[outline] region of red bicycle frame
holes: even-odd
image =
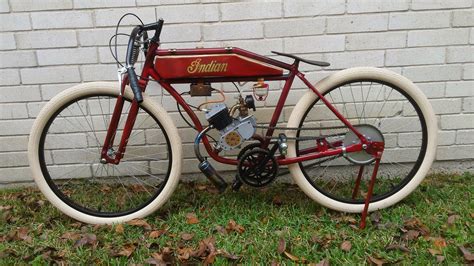
[[[196,114],[177,91],[170,85],[179,83],[255,81],[259,79],[270,80],[284,80],[285,83],[264,137],[255,134],[254,138],[260,141],[262,148],[268,148],[271,139],[294,80],[296,76],[321,99],[321,100],[341,122],[359,138],[360,142],[346,146],[340,145],[330,149],[327,141],[317,141],[315,147],[299,150],[297,157],[288,157],[281,155],[276,158],[279,165],[287,165],[320,158],[365,150],[374,157],[375,163],[363,212],[360,227],[364,229],[369,204],[384,146],[384,142],[376,142],[368,140],[312,85],[298,69],[301,58],[296,58],[292,65],[238,48],[174,49],[165,50],[158,48],[159,44],[151,41],[138,84],[142,92],[145,91],[150,79],[157,81],[177,102],[189,116],[197,131],[202,132],[204,128]],[[123,94],[129,81],[126,75],[121,84],[121,93],[118,97],[104,143],[101,154],[101,162],[119,164],[123,156],[139,110],[139,104],[134,97],[123,131],[121,140],[117,152],[112,149],[124,102]],[[205,134],[202,134],[202,140],[207,152],[215,161],[226,164],[236,165],[240,162],[236,159],[226,158],[219,155],[220,150],[214,148]],[[362,164],[357,178],[356,185],[353,189],[353,196],[358,193],[364,167]],[[199,64],[207,59],[207,64]],[[228,62],[234,62],[230,67]]]
[[[270,143],[270,139],[273,133],[294,80],[296,76],[320,98],[323,102],[340,120],[346,126],[358,136],[360,143],[332,149],[317,146],[299,151],[300,156],[288,158],[284,156],[279,156],[276,161],[281,165],[286,165],[338,154],[360,151],[372,143],[366,140],[364,136],[312,85],[298,69],[299,60],[295,60],[292,65],[238,48],[209,48],[187,49],[159,49],[157,43],[151,43],[145,61],[139,82],[140,88],[145,91],[150,78],[158,82],[177,102],[189,116],[197,131],[202,131],[204,128],[194,111],[188,105],[181,95],[170,84],[200,82],[221,82],[254,81],[261,77],[267,80],[284,80],[285,83],[268,128],[265,137],[257,136],[262,142],[262,147],[267,148]],[[224,76],[185,77],[173,78],[163,78],[154,65],[162,58],[171,57],[179,58],[207,56],[230,55],[248,58],[257,62],[287,70],[288,73],[265,75],[260,76],[257,72],[244,75]],[[124,98],[120,96],[117,101],[102,151],[102,159],[110,163],[118,164],[123,155],[138,112],[138,103],[134,100],[130,109],[118,150],[111,157],[108,152],[112,145],[123,105]],[[219,151],[213,148],[208,139],[205,135],[202,140],[208,155],[218,162],[226,164],[237,165],[239,160],[219,156]],[[122,83],[122,93],[129,80],[125,78]]]

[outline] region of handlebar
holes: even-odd
[[[142,92],[139,86],[137,74],[135,72],[134,65],[136,61],[138,55],[139,45],[136,44],[136,38],[144,32],[151,30],[155,30],[155,33],[151,40],[151,41],[155,42],[159,42],[159,39],[164,22],[163,19],[159,19],[157,22],[144,25],[139,25],[134,28],[131,33],[127,47],[126,64],[126,68],[128,76],[130,86],[133,92],[135,100],[140,104],[143,100]]]

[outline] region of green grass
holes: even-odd
[[[192,257],[186,260],[176,256],[187,247],[196,251],[203,239],[214,236],[217,253],[215,264],[228,264],[239,263],[246,264],[278,262],[284,264],[296,263],[278,251],[280,238],[286,243],[286,251],[298,258],[304,263],[316,263],[326,259],[333,265],[369,264],[368,256],[390,263],[424,265],[437,263],[436,255],[445,257],[441,264],[450,265],[467,263],[458,248],[463,246],[472,251],[474,247],[474,176],[470,174],[458,175],[434,175],[427,178],[416,191],[397,205],[376,213],[365,230],[356,230],[355,226],[361,215],[335,212],[320,206],[310,200],[295,186],[276,184],[262,191],[247,188],[237,193],[229,191],[222,195],[217,195],[202,186],[187,184],[181,184],[169,202],[154,214],[146,218],[151,229],[140,226],[125,224],[123,233],[117,233],[117,226],[97,226],[81,224],[65,216],[47,202],[38,190],[28,189],[9,189],[0,191],[0,210],[1,214],[0,237],[0,265],[29,263],[44,264],[64,261],[71,264],[140,264],[152,257],[165,253],[165,259],[172,259],[176,263],[200,263],[204,257]],[[216,231],[216,225],[226,227],[230,220],[234,220],[245,229],[240,233],[236,230],[223,234]],[[200,222],[194,224],[187,224],[187,213],[195,213]],[[150,232],[166,228],[167,232],[156,238],[150,238]],[[413,240],[403,232],[411,229],[421,234]],[[135,248],[130,256],[116,254],[131,246]],[[349,241],[353,247],[348,251],[341,250],[342,241]],[[191,240],[184,240],[180,237],[183,232],[195,234]],[[225,257],[223,250],[240,258],[232,260]],[[407,247],[408,251],[387,248],[390,245]],[[95,234],[96,241],[84,239],[85,234]],[[432,255],[428,249],[436,250],[440,254]],[[448,223],[449,216],[454,222]],[[73,235],[66,236],[67,231]]]

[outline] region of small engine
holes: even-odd
[[[237,118],[233,118],[225,104],[215,104],[210,110],[206,112],[205,116],[209,123],[220,132],[219,145],[225,150],[231,150],[237,148],[246,140],[250,139],[255,134],[256,130],[256,122],[255,118],[251,115],[243,117],[239,115]]]

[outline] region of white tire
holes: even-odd
[[[39,158],[39,145],[42,132],[49,120],[61,106],[78,98],[99,93],[118,95],[119,91],[117,83],[105,82],[93,82],[78,85],[70,88],[60,93],[50,100],[41,111],[35,121],[30,134],[28,149],[28,155],[31,171],[34,179],[37,185],[42,192],[51,203],[65,214],[81,222],[93,224],[107,224],[125,222],[137,218],[141,218],[151,214],[165,203],[170,198],[178,183],[181,172],[182,160],[182,146],[178,131],[172,120],[165,110],[151,99],[144,93],[143,96],[144,100],[141,105],[157,118],[167,135],[170,143],[172,158],[172,162],[170,173],[168,179],[161,192],[156,198],[147,205],[135,212],[121,216],[111,217],[98,217],[81,212],[70,206],[61,200],[53,191],[47,183],[41,169]],[[133,94],[128,86],[124,95],[126,99],[133,99]]]
[[[351,81],[367,79],[376,80],[395,85],[406,93],[416,102],[425,118],[428,136],[425,156],[418,170],[411,180],[402,188],[395,193],[383,199],[370,203],[369,207],[369,211],[385,208],[398,202],[410,194],[420,183],[428,172],[434,159],[437,145],[437,121],[431,106],[424,94],[408,79],[396,73],[383,69],[368,67],[358,67],[340,71],[325,78],[313,86],[323,95],[333,88],[341,84]],[[336,200],[327,196],[312,186],[303,173],[299,164],[291,164],[289,169],[294,180],[307,196],[322,205],[335,210],[346,212],[362,212],[364,204],[348,203]],[[313,91],[309,90],[299,101],[292,112],[288,122],[288,127],[299,127],[307,109],[311,107],[318,97]],[[297,153],[296,148],[295,141],[290,141],[288,151],[288,158],[295,157]],[[287,130],[287,137],[296,137],[296,130]]]

